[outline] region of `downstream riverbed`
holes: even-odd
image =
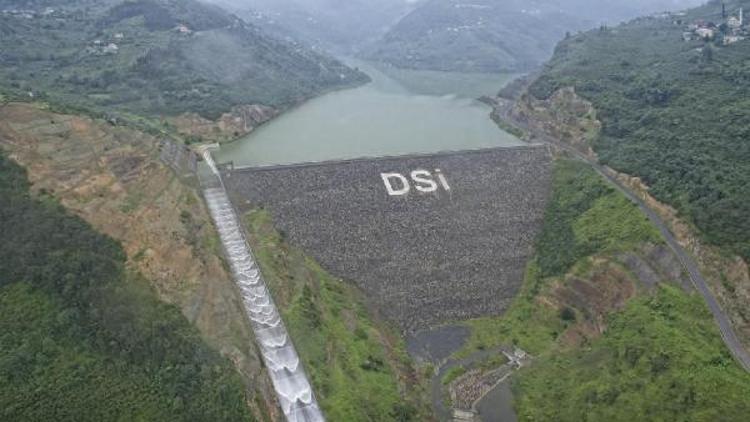
[[[509,75],[486,75],[412,71],[389,69],[381,70],[363,62],[353,62],[352,66],[357,66],[374,80],[362,87],[331,93],[309,101],[268,123],[246,137],[223,147],[215,153],[216,160],[223,163],[232,161],[237,166],[261,166],[379,156],[385,156],[485,148],[490,147],[524,145],[517,138],[499,129],[489,117],[492,108],[474,99],[482,94],[494,94],[508,81]]]

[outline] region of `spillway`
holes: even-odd
[[[242,296],[244,306],[254,331],[259,348],[276,392],[280,406],[288,421],[293,422],[316,422],[325,420],[319,407],[306,374],[278,311],[266,286],[243,232],[236,213],[230,202],[209,151],[205,149],[202,153],[215,178],[214,183],[210,183],[203,189],[203,194],[221,239],[225,253]]]

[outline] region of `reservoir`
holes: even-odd
[[[489,116],[491,108],[475,99],[482,95],[493,95],[508,81],[510,75],[465,74],[380,68],[361,62],[349,62],[372,77],[372,82],[361,87],[334,92],[311,100],[273,120],[242,139],[224,146],[213,155],[221,163],[233,162],[237,167],[278,165],[369,157],[441,152],[504,146],[525,145],[522,141],[499,129]]]

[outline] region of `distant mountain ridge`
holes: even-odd
[[[550,56],[556,43],[567,33],[592,28],[604,23],[611,24],[646,13],[695,4],[701,0],[674,1],[670,0],[658,1],[636,0],[628,2],[609,0],[429,0],[401,20],[366,54],[371,58],[392,64],[399,67],[456,71],[525,71],[538,66]]]
[[[48,99],[57,103],[97,110],[125,112],[142,115],[175,115],[192,112],[214,119],[236,106],[254,104],[282,108],[332,89],[360,84],[368,80],[367,76],[346,66],[329,56],[309,50],[301,45],[277,39],[218,7],[192,0],[76,1],[48,0],[13,2],[0,0],[0,89],[10,95]]]
[[[282,38],[291,37],[312,46],[345,54],[352,54],[360,50],[363,46],[376,41],[413,8],[418,1],[395,0],[210,0],[237,12],[240,16]]]

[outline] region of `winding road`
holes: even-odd
[[[696,289],[703,297],[719,327],[724,342],[735,359],[746,371],[750,372],[750,356],[736,335],[729,319],[708,286],[707,282],[700,272],[698,265],[693,258],[680,244],[660,216],[653,210],[637,195],[608,172],[606,167],[593,160],[572,147],[544,134],[530,129],[527,124],[512,117],[509,112],[509,107],[504,107],[499,115],[502,119],[531,133],[539,140],[569,153],[577,159],[581,160],[591,165],[594,170],[607,180],[630,200],[637,205],[661,233],[668,245],[673,251],[690,277],[692,283]]]

